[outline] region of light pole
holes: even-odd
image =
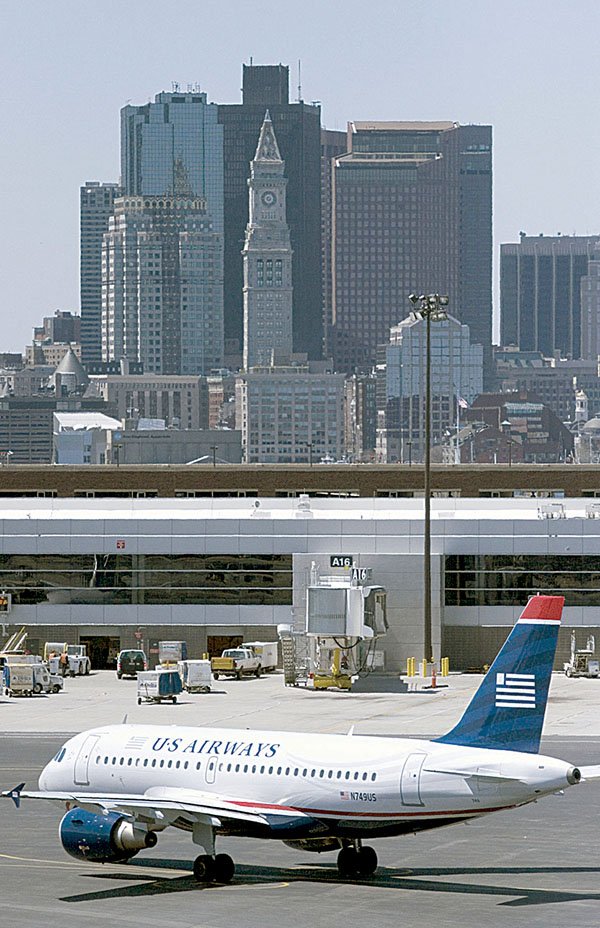
[[[435,293],[426,295],[409,294],[409,299],[412,305],[415,317],[425,321],[426,339],[426,372],[425,423],[424,474],[424,587],[424,657],[426,662],[434,663],[432,640],[431,579],[431,490],[430,467],[431,431],[431,321],[443,321],[448,317],[445,308],[448,304],[448,297]]]
[[[212,459],[213,467],[217,468],[216,467],[216,453],[219,447],[215,445],[211,445],[210,449],[212,453]]]

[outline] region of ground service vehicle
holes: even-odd
[[[32,662],[22,663],[6,662],[3,671],[3,683],[6,695],[12,696],[21,695],[29,695],[54,692],[58,693],[63,685],[62,678],[50,674],[47,665],[40,662],[36,663]]]
[[[119,680],[124,676],[130,676],[135,677],[139,672],[148,670],[148,662],[144,651],[137,649],[126,649],[120,651],[117,658],[116,671]]]
[[[243,643],[242,648],[251,648],[256,655],[260,660],[262,672],[271,672],[277,670],[278,660],[278,641],[262,642],[259,641]]]
[[[254,675],[258,677],[261,675],[262,669],[260,658],[259,659],[251,648],[241,647],[223,650],[221,657],[212,658],[211,662],[212,672],[216,681],[221,676],[234,676],[240,679],[245,675]]]
[[[167,664],[174,664],[187,659],[187,645],[185,641],[159,641],[158,659],[160,665]]]
[[[85,645],[77,644],[69,644],[65,642],[46,642],[44,649],[44,657],[53,673],[60,673],[64,676],[88,675],[91,670],[91,664]]]
[[[600,662],[595,655],[595,639],[593,635],[588,636],[586,648],[581,649],[577,649],[575,632],[572,632],[571,639],[571,648],[570,661],[563,664],[563,668],[567,677],[583,677],[598,678],[600,675]]]
[[[183,688],[189,693],[205,693],[210,692],[212,683],[211,664],[210,660],[188,660],[178,662],[178,671],[182,681]]]
[[[182,690],[181,677],[176,669],[158,669],[150,671],[142,671],[137,674],[137,701],[139,706],[143,701],[150,702],[160,702],[168,700],[176,704],[178,695]]]
[[[25,791],[23,782],[2,794],[18,807],[24,798],[68,804],[58,830],[64,850],[79,861],[112,863],[129,859],[140,849],[154,847],[161,832],[171,825],[189,833],[203,851],[192,866],[197,881],[230,882],[235,864],[228,854],[216,854],[216,840],[221,834],[277,839],[302,852],[336,851],[339,873],[346,879],[365,879],[377,870],[377,852],[363,840],[409,834],[479,818],[493,812],[523,806],[589,779],[600,779],[600,765],[582,767],[538,753],[564,597],[542,595],[531,598],[458,723],[449,732],[435,739],[319,734],[153,725],[108,725],[69,738],[41,773],[38,791]],[[521,827],[519,816],[507,819],[506,824]]]

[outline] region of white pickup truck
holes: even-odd
[[[214,678],[218,680],[220,675],[225,676],[234,676],[240,679],[245,675],[254,675],[260,677],[262,670],[262,665],[259,657],[249,648],[240,647],[236,648],[223,650],[221,657],[213,658],[211,662],[211,667]]]

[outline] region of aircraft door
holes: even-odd
[[[89,764],[91,755],[96,745],[99,740],[99,736],[93,735],[88,735],[84,741],[80,749],[74,765],[74,783],[77,785],[89,785]]]
[[[423,806],[420,791],[420,785],[421,771],[426,757],[426,753],[412,753],[406,759],[404,763],[401,775],[400,788],[402,804],[410,806]]]
[[[218,758],[214,757],[209,757],[206,764],[205,771],[205,779],[208,784],[214,784],[217,770]]]

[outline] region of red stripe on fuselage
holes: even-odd
[[[444,816],[478,815],[515,808],[518,806],[512,805],[466,810],[450,810],[410,812],[382,812],[339,810],[332,810],[304,807],[293,807],[267,803],[232,800],[227,800],[234,804],[240,806],[266,810],[270,809],[279,812],[285,812],[307,814],[319,816],[334,816],[338,818],[361,817],[395,820],[405,818]]]

